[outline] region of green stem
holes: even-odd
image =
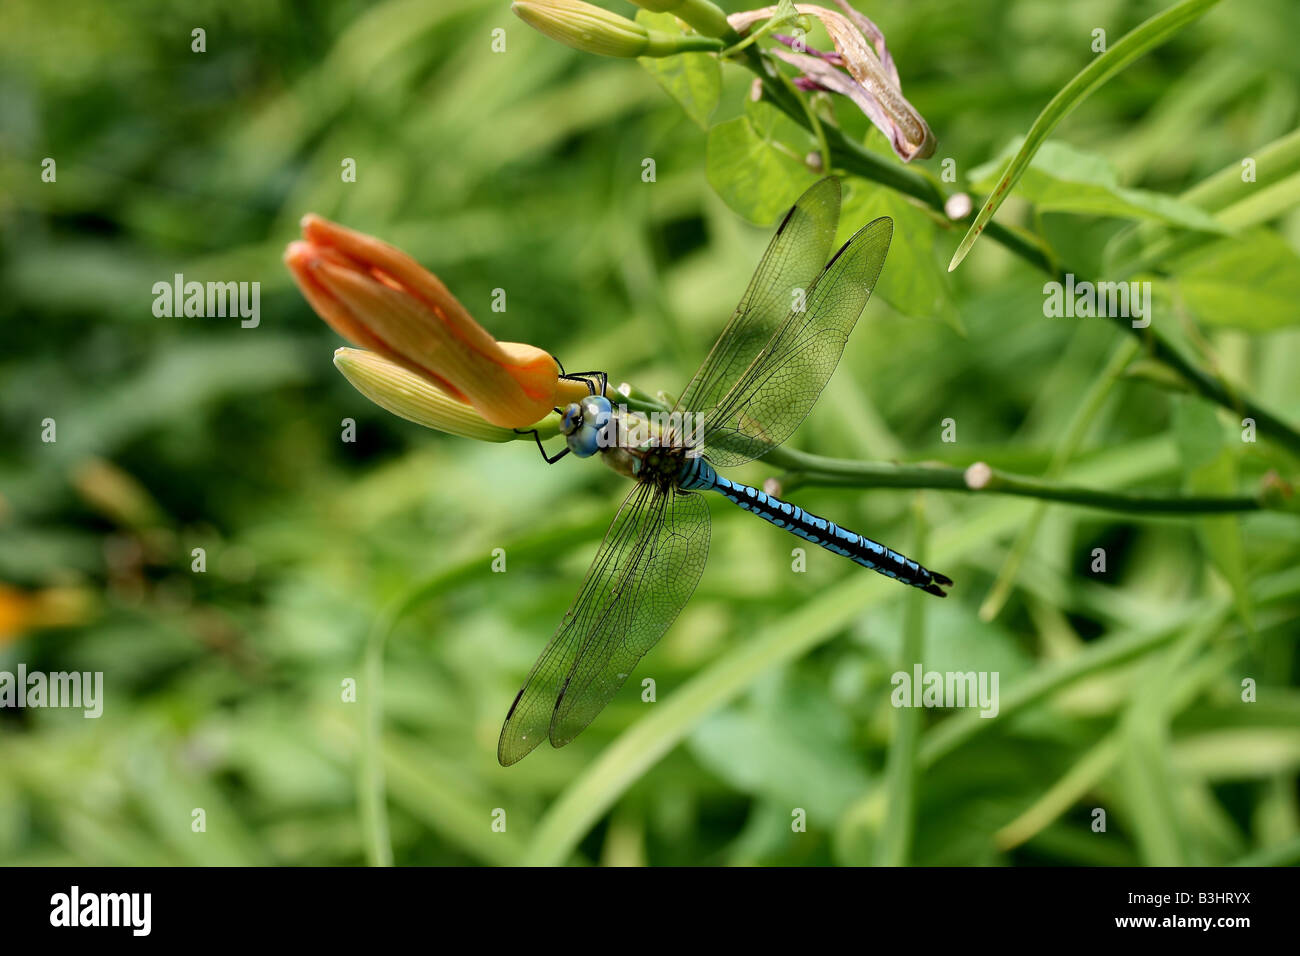
[[[691,52],[711,52],[721,54],[725,52],[723,42],[714,38],[690,34],[681,35],[675,34],[658,34],[652,31],[649,45],[641,55],[656,58],[668,57]]]
[[[977,477],[973,472],[988,466],[977,465],[965,470],[948,466],[857,461],[822,457],[788,449],[776,449],[763,460],[791,469],[778,480],[783,488],[804,485],[873,488],[933,489],[978,494],[1001,494],[1034,498],[1127,513],[1154,513],[1174,515],[1218,514],[1272,509],[1285,510],[1281,503],[1269,498],[1246,496],[1160,496],[1071,486],[1036,477],[1015,474],[991,468]]]
[[[722,39],[730,44],[738,41],[739,37],[728,23],[725,11],[708,0],[684,0],[673,6],[663,5],[638,4],[648,10],[671,13],[691,26],[700,33],[706,36]]]
[[[798,97],[797,89],[791,79],[783,73],[778,73],[788,91],[797,98],[802,105],[810,126],[818,142],[819,153],[821,157],[822,169],[829,170],[832,166],[832,155],[824,125],[817,116],[812,104],[806,98]]]
[[[1193,364],[1155,328],[1134,328],[1128,318],[1110,317],[1119,328],[1140,338],[1155,358],[1173,368],[1195,391],[1237,414],[1254,419],[1262,433],[1300,457],[1300,431],[1251,399],[1237,394],[1218,378]],[[845,136],[838,127],[828,126],[824,131],[834,165],[852,174],[878,183],[917,200],[942,213],[947,197],[941,187],[919,172],[892,163]],[[760,78],[767,98],[794,121],[812,131],[801,97],[791,94],[777,78],[779,71],[756,48],[748,48],[739,60]],[[1063,283],[1067,273],[1082,275],[1080,271],[1054,262],[1041,245],[1014,230],[990,221],[985,228],[985,234],[1025,261]]]
[[[1187,516],[1271,510],[1293,512],[1297,509],[1281,495],[1239,496],[1179,496],[1150,495],[1080,487],[989,468],[985,479],[974,487],[968,477],[972,470],[936,465],[865,462],[825,457],[780,446],[763,455],[762,462],[786,470],[777,480],[784,491],[801,486],[816,486],[945,490],[976,494],[998,494],[1043,499],[1126,513],[1152,513]],[[629,388],[632,394],[619,397],[631,409],[644,412],[667,412],[669,407],[626,383],[619,388]]]
[[[766,20],[760,28],[751,32],[739,39],[720,53],[721,58],[732,58],[751,48],[756,42],[787,22],[787,18],[781,16],[779,10],[777,14]]]

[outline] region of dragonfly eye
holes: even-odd
[[[577,403],[571,403],[565,408],[560,426],[560,432],[566,436],[572,435],[582,427],[584,422],[582,407]]]
[[[590,457],[596,454],[600,447],[600,430],[587,423],[582,425],[566,437],[567,445],[576,456],[582,458]]]
[[[608,399],[602,396],[593,396],[582,399],[581,406],[584,419],[589,422],[597,429],[603,428],[608,422],[612,414],[612,406]]]

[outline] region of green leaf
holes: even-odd
[[[1237,493],[1237,464],[1214,406],[1204,399],[1189,396],[1180,399],[1175,407],[1174,431],[1186,472],[1184,484],[1189,494],[1217,495]],[[1249,595],[1244,541],[1239,516],[1222,515],[1196,518],[1197,534],[1207,555],[1230,585],[1243,623],[1253,631],[1253,617]]]
[[[964,328],[952,298],[948,282],[936,253],[936,226],[931,218],[896,192],[878,186],[859,182],[850,187],[844,202],[837,242],[841,242],[864,224],[879,216],[891,216],[894,221],[894,232],[889,253],[875,291],[897,311],[911,317],[940,319],[964,335]]]
[[[773,688],[761,687],[750,707],[717,713],[701,724],[690,739],[691,750],[700,763],[742,792],[766,796],[787,806],[805,806],[815,819],[834,820],[868,787],[869,779],[853,746],[851,727],[826,696],[824,687],[795,679],[782,679]]]
[[[717,106],[721,95],[721,66],[717,57],[709,53],[684,53],[666,57],[640,57],[637,62],[650,73],[666,92],[676,100],[690,118],[703,129],[709,129],[709,119]],[[639,10],[635,20],[648,28],[669,33],[681,33],[676,17],[670,14]]]
[[[965,257],[998,208],[1027,169],[1034,155],[1042,146],[1053,129],[1096,89],[1129,64],[1168,39],[1219,0],[1184,0],[1174,6],[1150,18],[1131,31],[1077,74],[1049,103],[1036,119],[1015,157],[972,224],[949,264],[949,271],[954,270]]]
[[[1262,332],[1300,324],[1300,258],[1287,242],[1274,233],[1260,230],[1238,239],[1219,243],[1188,256],[1175,266],[1174,282],[1185,304],[1203,323]]]
[[[714,126],[708,136],[706,167],[708,182],[729,207],[750,221],[769,227],[818,176],[806,164],[805,157],[814,144],[809,134],[770,104],[762,102],[748,102],[744,116]]]
[[[1257,179],[1245,181],[1242,163],[1235,161],[1181,194],[1179,200],[1212,214],[1228,231],[1242,232],[1280,217],[1300,203],[1300,129],[1251,151]],[[1176,233],[1163,223],[1147,222],[1129,228],[1114,239],[1106,252],[1108,274],[1123,268],[1129,274],[1145,271],[1205,246],[1213,237],[1203,233]]]
[[[1016,187],[1018,195],[1035,204],[1040,211],[1155,220],[1182,227],[1208,232],[1225,233],[1227,229],[1207,212],[1177,198],[1159,193],[1122,187],[1119,183],[1117,171],[1106,158],[1057,141],[1045,142],[1033,158]],[[1022,137],[1012,141],[1002,155],[971,172],[970,177],[975,188],[990,191],[996,186],[998,173],[1007,166],[1013,154],[1021,148]]]

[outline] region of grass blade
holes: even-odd
[[[1076,75],[1048,104],[1032,125],[1019,152],[1015,156],[963,239],[949,264],[948,271],[953,271],[964,259],[978,237],[1029,165],[1033,157],[1054,128],[1097,88],[1135,60],[1170,38],[1183,27],[1200,16],[1219,0],[1184,0],[1174,6],[1150,18],[1128,33]]]

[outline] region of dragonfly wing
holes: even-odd
[[[812,185],[795,203],[780,224],[731,319],[676,404],[677,411],[708,412],[731,390],[787,317],[797,295],[805,294],[829,256],[839,219],[841,192],[839,181],[828,177]]]
[[[701,431],[701,444],[707,457],[716,465],[728,468],[759,457],[786,440],[811,410],[838,363],[849,334],[866,305],[883,266],[892,236],[893,220],[882,216],[863,227],[843,245],[809,288],[803,311],[794,309],[732,390],[709,412]]]
[[[671,489],[663,492],[650,483],[639,483],[629,493],[610,526],[580,590],[550,642],[539,657],[509,711],[499,738],[498,759],[504,767],[519,761],[549,735],[555,747],[565,744],[586,727],[618,690],[638,659],[654,645],[692,594],[706,559],[710,520],[702,496]],[[572,716],[558,720],[561,701],[566,703]]]
[[[651,499],[637,533],[612,563],[607,578],[606,599],[558,698],[549,731],[552,745],[562,747],[585,729],[620,689],[640,658],[658,642],[697,587],[706,561],[710,534],[709,512],[704,496],[673,487]]]

